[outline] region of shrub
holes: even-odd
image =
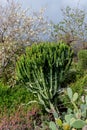
[[[4,111],[5,108],[8,109],[8,112],[16,111],[14,110],[19,107],[19,106],[23,104],[27,104],[30,100],[34,100],[36,97],[35,98],[33,94],[28,92],[27,89],[21,86],[16,86],[13,88],[8,87],[10,86],[4,86],[1,82],[0,84],[0,111]],[[26,108],[30,107],[31,106],[26,106]]]
[[[32,108],[25,110],[25,106],[21,106],[12,113],[9,114],[7,109],[6,108],[4,113],[1,113],[0,111],[0,130],[8,130],[6,129],[13,130],[50,130],[49,127],[49,121],[55,120],[53,119],[53,115],[52,114],[42,113],[42,109],[39,109],[41,108],[35,105]]]
[[[78,100],[76,101],[80,102],[79,98],[81,98],[81,96],[83,96],[87,94],[87,89],[86,91],[87,85],[87,74],[85,75],[84,76],[79,78],[76,82],[72,83],[69,85],[73,92],[73,93],[77,92],[79,95],[79,96]],[[65,107],[67,106],[67,108],[70,107],[72,108],[72,106],[70,102],[69,101],[68,97],[66,93],[66,90],[65,93],[62,95],[60,95],[60,98]]]
[[[84,74],[84,70],[80,69],[78,66],[78,62],[76,63],[77,62],[72,62],[72,64],[69,71],[66,73],[65,80],[63,84],[63,85],[67,85],[66,86],[72,83],[74,83],[78,80],[83,77],[85,73]]]
[[[72,83],[76,81],[76,79],[77,71],[74,69],[70,69],[66,74],[64,84],[67,84],[65,85]]]
[[[20,58],[17,63],[16,72],[17,76],[17,80],[25,84],[31,92],[37,95],[39,100],[40,104],[42,104],[47,111],[54,106],[57,108],[58,99],[59,91],[60,90],[62,86],[61,86],[65,78],[65,75],[69,69],[72,61],[72,58],[73,54],[71,50],[68,46],[61,42],[57,43],[44,43],[37,45],[33,45],[30,47],[26,49],[26,53],[20,57]]]
[[[37,114],[39,114],[40,113],[37,108],[32,108],[31,110],[25,111],[22,106],[20,109],[16,110],[14,114],[10,114],[9,117],[7,114],[2,116],[0,116],[0,130],[9,130],[7,129],[12,130],[33,130],[34,128],[34,122],[37,121],[36,124],[40,124],[40,122],[39,118]]]
[[[79,67],[84,70],[87,70],[87,50],[82,50],[78,52],[78,59]]]
[[[70,87],[71,87],[73,92],[76,93],[74,92],[78,92],[79,96],[82,96],[84,93],[87,86],[87,73],[86,75],[77,80],[76,82],[70,85]]]

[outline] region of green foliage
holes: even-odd
[[[4,111],[5,108],[8,109],[9,112],[14,111],[15,111],[16,108],[24,104],[24,106],[28,107],[26,105],[30,100],[34,100],[36,98],[32,95],[34,94],[29,93],[26,89],[26,88],[21,87],[23,86],[16,86],[13,88],[8,87],[10,86],[4,86],[1,82],[0,85],[0,111]]]
[[[32,78],[33,80],[32,75],[33,77],[33,71],[38,69],[42,68],[45,75],[45,77],[46,77],[50,76],[48,74],[50,70],[51,67],[55,72],[57,69],[58,68],[59,73],[62,69],[63,72],[64,70],[67,71],[70,66],[71,62],[72,53],[69,47],[65,45],[63,45],[65,44],[61,42],[58,44],[59,43],[54,44],[56,43],[42,43],[38,45],[32,45],[32,46],[27,48],[26,50],[26,54],[21,56],[18,62],[17,63],[17,75],[18,79],[24,81],[22,82],[26,82],[28,81]],[[61,75],[60,78],[62,78]],[[62,80],[64,79],[59,79]]]
[[[86,73],[83,77],[79,78],[76,82],[71,84],[70,87],[72,88],[73,92],[78,92],[79,93],[79,97],[84,94],[85,94],[85,90],[87,85],[87,75]]]
[[[80,119],[76,119],[78,120],[73,121],[71,124],[72,127],[77,128],[83,128],[86,124],[86,122]]]
[[[78,52],[78,60],[80,69],[87,70],[87,50],[82,50]]]
[[[64,84],[68,84],[72,83],[76,81],[77,73],[78,72],[74,69],[70,69],[66,74]]]
[[[49,125],[50,130],[58,130],[56,125],[52,120]]]
[[[56,117],[55,115],[54,117],[55,119],[55,123],[51,122],[50,123],[50,127],[51,125],[56,126],[56,130],[58,128],[60,130],[60,129],[63,130],[70,130],[71,128],[75,128],[79,130],[84,127],[87,123],[86,121],[87,115],[87,96],[85,96],[84,101],[83,103],[79,105],[79,104],[76,103],[78,98],[78,93],[74,93],[74,95],[71,88],[67,88],[67,93],[70,101],[73,106],[73,109],[68,108],[68,110],[66,114],[65,115],[61,121],[61,116],[57,118]]]
[[[71,88],[67,88],[67,93],[73,106],[74,106],[74,109],[72,109],[72,114],[71,118],[69,118],[67,117],[70,117],[71,114],[68,115],[68,116],[66,114],[65,118],[67,116],[66,120],[67,119],[70,119],[68,120],[69,122],[71,127],[76,128],[81,128],[86,125],[86,122],[85,122],[87,115],[86,113],[87,109],[87,100],[86,102],[87,99],[87,95],[85,98],[84,103],[82,103],[79,107],[79,103],[77,106],[76,102],[78,98],[78,93],[76,93],[72,94],[73,93]],[[71,92],[71,96],[70,95]],[[83,106],[85,107],[82,107]]]
[[[78,66],[78,62],[72,62],[70,69],[66,74],[65,79],[63,84],[67,86],[68,84],[70,87],[70,84],[74,84],[75,83],[84,76],[85,72],[84,74],[84,70],[81,70]]]
[[[69,87],[67,91],[67,92],[70,99],[72,99],[72,91]]]
[[[37,45],[33,45],[30,47],[26,49],[26,53],[20,57],[19,61],[17,63],[16,71],[17,75],[17,79],[18,81],[22,81],[29,90],[33,93],[37,95],[39,100],[40,104],[44,106],[44,107],[48,112],[51,107],[52,110],[57,109],[58,98],[59,92],[62,86],[61,86],[65,78],[65,75],[69,69],[72,61],[72,58],[73,54],[71,50],[68,46],[61,42],[57,43],[44,43]]]
[[[86,74],[82,77],[77,78],[77,80],[73,83],[69,84],[70,88],[72,89],[73,93],[77,92],[79,95],[77,96],[79,96],[78,101],[79,105],[81,102],[79,99],[80,98],[82,98],[80,97],[87,94],[86,86],[87,88],[87,74]],[[60,99],[62,103],[63,103],[66,108],[66,105],[68,109],[68,107],[71,108],[73,107],[69,100],[68,96],[67,95],[66,91],[64,91],[64,92],[61,96],[60,94]]]
[[[82,70],[79,68],[78,61],[73,61],[71,66],[71,70],[73,70],[75,75],[76,76],[72,76],[76,79],[73,80],[76,81],[84,76],[85,72],[84,74],[84,70]]]

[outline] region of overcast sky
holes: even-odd
[[[35,11],[38,11],[42,8],[46,8],[45,15],[46,16],[47,16],[49,20],[51,20],[56,23],[57,22],[60,20],[61,20],[62,16],[61,18],[62,13],[61,15],[61,9],[62,9],[69,5],[69,6],[73,7],[77,7],[79,1],[79,7],[85,9],[87,8],[87,0],[15,0],[17,1],[21,3],[22,3],[23,8],[30,8]],[[7,0],[0,0],[0,4],[2,2],[3,3],[7,2],[5,1]]]

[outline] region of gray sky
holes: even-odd
[[[38,11],[42,8],[46,8],[45,12],[45,16],[48,17],[49,20],[51,20],[56,23],[61,20],[62,16],[61,18],[62,13],[61,15],[61,9],[62,9],[69,5],[69,6],[74,7],[76,7],[78,4],[79,1],[79,7],[85,9],[87,8],[87,0],[16,0],[21,3],[22,3],[23,8],[25,9],[26,8],[30,8],[35,11]],[[5,1],[7,0],[0,0],[0,4],[2,2],[3,3],[7,2]]]

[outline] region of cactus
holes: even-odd
[[[72,97],[73,93],[71,88],[67,88],[67,92],[68,96],[70,99],[71,101],[72,99]]]
[[[20,57],[19,61],[17,62],[16,71],[17,80],[22,82],[31,92],[37,95],[40,104],[43,105],[46,111],[50,112],[50,108],[53,111],[58,111],[57,109],[59,90],[61,89],[61,85],[63,82],[65,78],[65,75],[69,69],[72,61],[73,53],[69,47],[63,43],[61,42],[57,43],[44,43],[36,45],[32,45],[32,46],[26,49],[26,53]],[[53,110],[52,106],[53,104],[54,108]]]
[[[49,124],[49,126],[50,130],[58,130],[57,126],[56,125],[52,120]]]
[[[74,107],[73,114],[66,115],[65,118],[66,122],[68,122],[69,123],[71,127],[75,128],[79,128],[77,129],[82,128],[86,125],[86,123],[85,119],[87,118],[87,114],[86,116],[87,112],[87,95],[85,98],[85,103],[80,105],[80,109],[79,110],[79,106],[76,105],[76,102],[78,98],[78,93],[74,93],[74,95],[71,88],[67,88],[67,93],[69,97],[70,101],[71,99],[71,103],[72,103]]]
[[[74,93],[73,97],[72,98],[73,102],[75,102],[78,98],[78,93]]]
[[[61,117],[55,118],[55,124],[57,125],[58,129],[65,130],[71,130],[71,128],[75,130],[78,129],[78,130],[81,129],[85,129],[85,126],[87,126],[87,95],[85,98],[84,104],[79,105],[81,106],[76,105],[76,102],[78,98],[78,93],[74,93],[74,95],[71,88],[67,88],[67,93],[69,98],[71,102],[74,107],[74,109],[70,110],[69,108],[69,113],[66,113],[66,114],[63,121],[59,118]]]
[[[74,120],[71,124],[71,127],[75,128],[79,128],[77,129],[82,128],[86,125],[86,122],[80,119],[76,119],[78,120]]]
[[[71,102],[74,107],[76,112],[78,112],[78,108],[75,102],[78,98],[78,93],[74,93],[74,95],[71,88],[67,88],[67,93]]]

